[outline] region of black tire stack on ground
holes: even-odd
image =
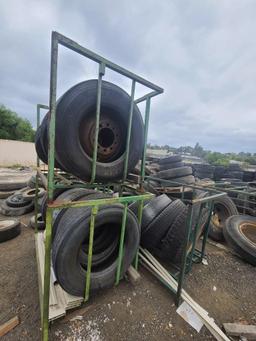
[[[191,185],[191,184],[195,183],[195,179],[193,175],[192,168],[190,167],[184,166],[184,164],[180,155],[171,155],[171,156],[161,159],[160,158],[159,165],[161,170],[157,173],[155,175],[156,178],[172,181],[174,183],[168,184],[170,183],[166,184],[162,181],[162,186],[165,187],[176,187],[185,184]]]
[[[94,135],[95,127],[95,117],[97,98],[97,80],[90,80],[77,84],[70,89],[58,100],[56,110],[55,161],[55,165],[59,168],[70,173],[83,180],[89,181],[91,177]],[[109,82],[103,81],[101,95],[101,112],[99,125],[98,148],[96,172],[96,181],[101,182],[107,182],[113,180],[121,179],[123,175],[126,143],[126,135],[128,123],[128,116],[131,100],[130,96],[123,90],[117,86]],[[137,105],[134,102],[134,107],[131,131],[130,150],[128,164],[128,172],[133,170],[141,157],[143,146],[143,137],[144,133],[142,117]],[[47,163],[49,112],[43,120],[37,132],[35,141],[37,154],[44,163]]]
[[[180,199],[172,200],[166,196],[168,195],[163,194],[151,200],[143,209],[141,242],[142,246],[150,250],[152,253],[161,258],[177,264],[180,263],[186,234],[186,226],[188,215],[188,208]],[[202,231],[207,220],[206,212],[203,212],[201,219],[199,222],[199,236]],[[195,228],[200,210],[199,203],[194,212],[192,228]],[[198,198],[204,197],[208,192],[201,191],[196,194]]]
[[[243,179],[241,179],[245,182],[251,182],[255,180],[255,171],[248,171],[244,170],[243,173]]]
[[[0,208],[2,214],[8,216],[20,216],[30,212],[34,209],[34,200],[29,200],[24,198],[22,194],[22,192],[16,192],[18,193],[12,195],[5,200],[1,203]]]
[[[200,179],[208,178],[209,179],[213,179],[214,177],[214,166],[207,164],[193,164],[194,176]]]
[[[215,181],[219,181],[223,178],[225,177],[226,167],[224,166],[215,166],[214,169],[214,179]]]

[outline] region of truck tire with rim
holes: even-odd
[[[56,159],[61,168],[86,181],[90,180],[92,167],[93,146],[95,127],[95,118],[97,91],[97,80],[90,80],[77,84],[70,89],[58,100],[56,111]],[[121,88],[109,82],[102,81],[101,104],[101,113],[99,126],[97,164],[96,171],[96,177],[97,181],[105,182],[122,177],[124,168],[126,141],[126,134],[128,122],[128,116],[131,100],[130,96]],[[136,104],[134,104],[133,118],[132,123],[130,145],[130,150],[128,164],[128,172],[133,170],[141,156],[143,147],[143,121],[139,110]],[[69,136],[68,140],[65,136]]]
[[[222,241],[224,240],[223,229],[226,221],[230,216],[237,215],[238,213],[236,206],[231,198],[226,195],[224,196],[219,198],[214,201],[214,206],[212,216],[209,227],[209,237],[214,240],[217,241]]]
[[[256,218],[246,215],[234,215],[227,219],[223,230],[225,238],[227,242],[232,248],[238,254],[245,260],[256,267]]]

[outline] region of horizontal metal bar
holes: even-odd
[[[159,95],[159,92],[155,91],[152,92],[139,98],[134,101],[136,104],[140,103],[146,100],[155,96]]]
[[[37,107],[41,109],[49,110],[49,106],[41,104],[37,104]]]
[[[203,203],[213,200],[213,201],[218,198],[222,197],[226,195],[226,193],[216,193],[218,194],[211,195],[204,198],[193,199],[191,202],[193,204],[199,203]]]
[[[145,176],[145,180],[150,180],[155,181],[160,183],[169,184],[170,186],[170,187],[174,184],[176,185],[180,185],[180,187],[184,187],[184,186],[189,188],[196,189],[207,190],[212,192],[213,193],[223,193],[223,191],[221,191],[215,188],[209,187],[203,187],[199,185],[193,185],[181,183],[180,182],[163,179],[151,176]],[[169,194],[171,194],[170,192]]]
[[[122,203],[133,202],[143,200],[147,200],[152,198],[155,196],[151,193],[145,193],[147,194],[133,196],[121,197],[108,198],[92,200],[82,201],[69,202],[61,201],[56,200],[48,204],[48,208],[52,209],[59,208],[67,208],[72,207],[74,208],[79,207],[94,206],[109,205],[117,203]]]
[[[54,30],[53,35],[53,36],[58,42],[60,44],[86,57],[96,62],[105,64],[105,66],[129,78],[134,80],[139,83],[156,91],[160,94],[164,91],[162,88],[154,84],[139,76],[116,64],[85,48],[79,44],[74,41],[55,31]]]

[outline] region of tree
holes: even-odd
[[[34,142],[35,132],[32,127],[30,122],[26,119],[24,119],[20,117],[14,112],[13,112],[9,109],[7,109],[4,105],[0,105],[0,139],[5,139],[25,141]]]
[[[205,156],[205,152],[202,146],[197,142],[194,148],[193,155],[196,156],[203,158]]]

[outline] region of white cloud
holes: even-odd
[[[254,41],[256,26],[254,16],[256,8],[256,2],[252,0],[201,0],[190,2],[181,0],[145,1],[124,2],[120,1],[44,1],[15,0],[8,2],[1,2],[0,7],[1,32],[0,37],[1,48],[0,63],[0,102],[35,122],[35,106],[37,102],[47,103],[49,91],[50,30],[56,30],[137,73],[165,88],[165,93],[152,101],[152,110],[149,140],[156,143],[175,145],[193,145],[198,141],[207,149],[229,151],[255,151],[256,101],[255,91],[256,61],[256,46]],[[75,83],[93,75],[97,69],[95,65],[64,49],[60,49],[59,94]],[[121,85],[129,89],[130,83],[122,79]],[[116,80],[117,76],[108,71],[109,79]]]

